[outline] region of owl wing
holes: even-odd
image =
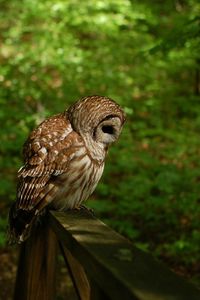
[[[52,180],[54,176],[57,176],[67,171],[68,165],[74,154],[74,148],[79,142],[80,137],[73,131],[69,121],[68,122],[64,115],[60,114],[46,120],[37,128],[31,134],[24,146],[23,152],[25,165],[18,171],[19,182],[17,192],[17,209],[28,210],[36,209],[39,204],[48,194],[53,187]]]
[[[62,113],[46,120],[33,131],[26,142],[23,149],[24,161],[24,165],[18,172],[18,176],[19,180],[17,192],[17,199],[10,209],[9,218],[9,225],[8,235],[9,243],[22,242],[28,237],[35,222],[37,215],[43,211],[43,208],[51,202],[56,191],[59,187],[54,178],[67,171],[69,163],[75,154],[76,153],[76,149],[83,145],[81,137],[75,132],[73,130],[70,123]]]

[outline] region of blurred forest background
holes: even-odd
[[[41,1],[31,0],[0,0],[0,120],[1,124],[0,161],[1,176],[0,187],[0,251],[2,264],[8,268],[6,275],[7,280],[14,269],[12,259],[13,251],[5,245],[5,233],[8,210],[11,202],[15,200],[16,173],[22,162],[21,148],[31,129],[49,115],[64,111],[69,105],[82,96],[97,94],[111,97],[124,107],[127,115],[127,121],[120,140],[110,150],[103,178],[96,191],[87,204],[94,208],[96,216],[130,239],[139,247],[150,252],[176,271],[193,280],[196,284],[200,285],[200,121],[200,2],[196,0],[91,0],[45,0]],[[1,273],[0,280],[5,284],[5,279]]]

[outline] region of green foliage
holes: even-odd
[[[6,241],[6,233],[7,223],[5,219],[1,218],[0,219],[0,247],[4,246]]]
[[[64,110],[68,105],[81,96],[96,94],[106,95],[117,100],[124,108],[127,114],[127,123],[119,142],[110,151],[103,179],[99,185],[89,205],[95,208],[96,214],[120,232],[130,238],[143,249],[151,251],[168,262],[175,268],[184,267],[186,273],[196,274],[198,270],[200,236],[199,231],[200,210],[199,205],[200,188],[199,184],[200,176],[199,150],[200,110],[199,98],[200,90],[200,25],[199,20],[200,4],[196,0],[155,2],[148,0],[139,1],[119,0],[97,0],[89,1],[67,0],[50,0],[38,1],[34,0],[10,1],[1,0],[0,47],[0,101],[1,141],[0,150],[1,156],[0,165],[2,178],[0,182],[0,194],[4,224],[9,205],[15,199],[16,170],[21,164],[21,148],[30,130],[46,116]],[[0,223],[0,244],[3,243],[2,233],[6,227]]]

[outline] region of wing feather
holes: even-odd
[[[80,137],[73,131],[69,122],[63,114],[59,114],[46,120],[36,129],[32,133],[25,144],[23,153],[25,165],[18,171],[19,182],[17,192],[17,207],[20,209],[31,210],[37,206],[40,201],[47,195],[49,191],[46,187],[51,180],[52,176],[58,176],[67,170],[68,165],[74,154],[74,148],[80,141]],[[41,193],[42,197],[39,197]]]
[[[76,154],[77,148],[82,147],[84,144],[82,138],[73,130],[69,121],[64,114],[60,114],[47,119],[32,132],[25,144],[23,150],[24,162],[24,166],[19,169],[18,174],[17,200],[11,207],[9,215],[9,222],[10,226],[8,231],[9,243],[22,242],[28,237],[37,219],[37,215],[40,215],[44,213],[44,208],[53,200],[56,193],[59,188],[59,175],[68,171],[68,167],[69,163]]]

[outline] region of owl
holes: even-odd
[[[64,112],[48,118],[41,123],[30,135],[24,145],[23,149],[24,165],[18,170],[18,179],[17,198],[15,203],[11,207],[9,215],[9,237],[10,243],[21,243],[29,237],[32,228],[41,215],[49,208],[60,211],[64,211],[80,207],[82,202],[88,198],[94,190],[103,172],[105,159],[109,145],[110,145],[118,139],[125,120],[125,116],[121,107],[108,97],[96,96],[89,96],[81,99],[72,105],[69,109]]]

